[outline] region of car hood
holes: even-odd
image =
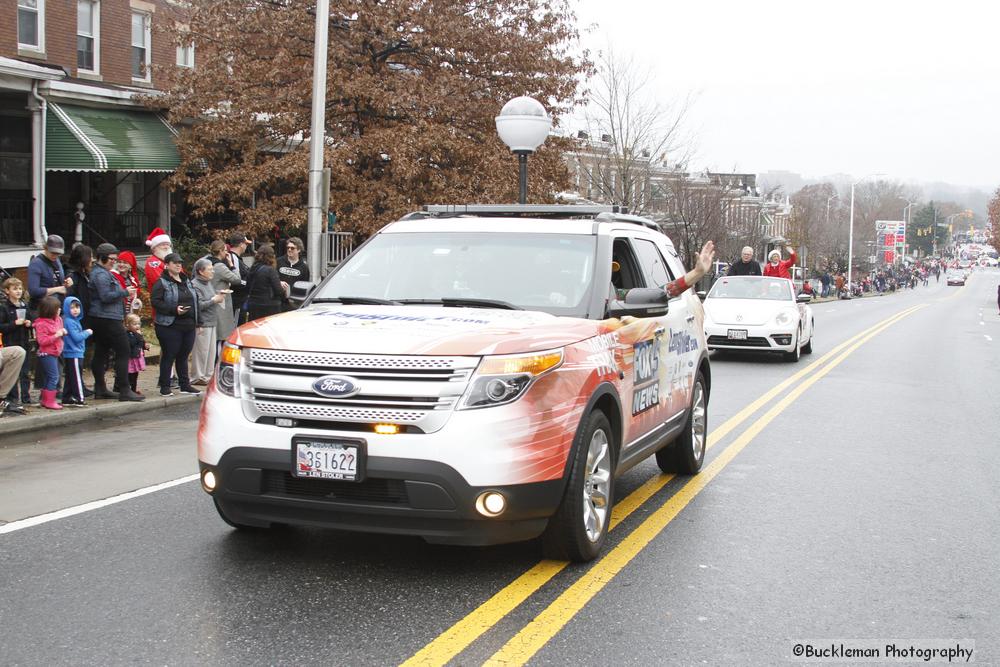
[[[229,342],[242,346],[271,349],[350,353],[476,356],[530,352],[558,348],[614,329],[613,323],[556,316],[544,312],[426,306],[384,306],[323,304],[246,323],[233,333]]]
[[[779,311],[794,308],[793,304],[789,302],[761,300],[757,299],[707,299],[704,303],[707,318],[714,322],[719,324],[753,326],[759,326],[765,324],[773,319]]]

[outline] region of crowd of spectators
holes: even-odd
[[[305,247],[300,238],[287,239],[287,253],[278,258],[272,245],[264,243],[256,250],[252,267],[247,265],[244,254],[254,243],[240,231],[212,242],[207,255],[188,262],[174,250],[170,235],[157,227],[146,239],[151,253],[140,275],[136,255],[105,242],[94,248],[78,243],[67,256],[64,240],[50,234],[41,253],[32,258],[27,269],[27,284],[13,276],[6,277],[0,285],[0,416],[26,414],[25,406],[36,404],[51,411],[86,405],[89,398],[136,402],[145,400],[137,379],[146,367],[146,353],[152,348],[143,331],[142,314],[148,314],[161,352],[157,385],[161,396],[200,393],[198,387],[210,384],[220,346],[241,323],[291,310],[290,285],[310,278],[309,268],[301,257]],[[86,387],[82,376],[88,358],[94,387]],[[32,384],[39,394],[32,397]]]

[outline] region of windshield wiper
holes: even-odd
[[[372,297],[352,296],[341,296],[329,298],[316,298],[311,303],[326,303],[337,302],[345,304],[378,305],[400,305],[400,302],[396,301],[381,299]]]
[[[444,306],[459,306],[516,310],[523,310],[518,306],[505,301],[488,299],[468,298],[456,298],[446,297],[441,300]]]
[[[498,300],[474,298],[448,297],[444,297],[436,300],[401,300],[400,303],[407,304],[439,304],[448,307],[467,307],[490,308],[517,310],[523,310],[518,306],[504,301]]]

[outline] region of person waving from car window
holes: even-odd
[[[663,286],[665,291],[672,297],[678,296],[686,290],[695,285],[707,272],[711,270],[715,253],[713,241],[708,241],[704,245],[698,256],[694,266],[690,271],[680,278],[670,282]]]

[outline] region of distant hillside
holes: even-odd
[[[907,182],[906,184],[917,189],[922,193],[921,199],[925,201],[951,201],[971,209],[979,219],[986,219],[987,209],[991,193],[981,188],[963,186],[940,182],[925,183]],[[816,179],[807,178],[795,172],[776,170],[759,173],[757,181],[761,191],[768,191],[778,186],[784,194],[792,195],[806,185],[828,182],[835,184],[838,188],[849,187],[852,181],[852,176],[847,174],[833,174]]]

